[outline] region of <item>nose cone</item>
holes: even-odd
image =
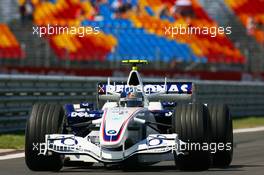
[[[115,107],[117,108],[112,108],[106,109],[104,113],[103,118],[100,129],[100,144],[103,146],[108,147],[112,147],[112,148],[121,146],[124,142],[126,140],[127,134],[127,128],[129,121],[143,108],[133,108],[119,107]]]

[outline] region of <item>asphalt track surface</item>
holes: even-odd
[[[101,164],[97,164],[90,168],[65,167],[61,171],[56,173],[52,172],[33,172],[28,169],[27,168],[24,162],[24,158],[11,159],[7,160],[0,160],[0,175],[8,175],[12,174],[21,175],[58,174],[68,174],[73,175],[86,174],[90,174],[94,175],[98,174],[102,175],[107,174],[140,174],[145,175],[149,174],[153,175],[157,174],[166,174],[189,175],[203,174],[208,175],[223,175],[227,174],[238,175],[264,175],[264,131],[260,132],[242,133],[238,133],[234,135],[234,139],[235,145],[233,161],[230,167],[222,169],[218,168],[211,168],[207,171],[193,172],[183,172],[175,169],[174,162],[164,162],[151,166],[145,168],[141,170],[134,172],[125,172],[121,170],[117,169],[105,169]]]

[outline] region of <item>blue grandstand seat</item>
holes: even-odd
[[[111,34],[115,36],[118,40],[118,44],[113,53],[109,54],[107,58],[108,60],[119,59],[124,59],[124,57],[133,58],[142,58],[151,60],[160,59],[164,61],[171,61],[171,59],[175,59],[179,61],[197,61],[201,59],[193,54],[191,50],[187,44],[182,44],[178,43],[174,40],[170,40],[166,38],[158,36],[154,34],[147,33],[144,29],[140,28],[133,27],[131,21],[124,19],[116,19],[114,20],[109,18],[102,21],[92,21],[86,20],[82,22],[82,25],[87,26],[94,26],[92,27],[100,26],[103,31],[107,34]]]
[[[151,16],[154,16],[154,12],[152,10],[149,6],[146,6],[145,9],[147,13]]]

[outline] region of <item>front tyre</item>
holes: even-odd
[[[62,158],[58,154],[54,153],[48,156],[44,155],[38,155],[40,150],[39,149],[40,144],[45,142],[45,134],[57,134],[62,133],[62,129],[64,116],[64,111],[61,105],[55,104],[35,104],[32,109],[31,115],[27,123],[25,137],[25,158],[26,164],[28,168],[34,171],[58,171],[62,168],[63,164]],[[38,145],[37,147],[34,146]]]
[[[178,134],[179,139],[185,142],[190,145],[194,144],[202,146],[202,144],[209,144],[210,140],[209,112],[206,106],[202,104],[180,104],[176,106],[173,118],[172,119],[172,129],[174,133]],[[211,155],[209,150],[203,150],[200,148],[189,150],[179,150],[188,154],[182,155],[183,154],[177,155],[175,153],[175,160],[176,166],[181,170],[206,170],[210,167],[211,163]]]
[[[213,154],[213,165],[217,167],[224,167],[229,166],[232,160],[233,154],[233,130],[232,121],[228,106],[223,104],[209,104],[208,107],[210,114],[210,120],[212,131],[212,143],[219,145],[221,144],[225,146],[223,150],[216,150],[215,154]]]

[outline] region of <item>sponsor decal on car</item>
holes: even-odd
[[[154,83],[145,84],[142,86],[140,85],[136,86],[136,90],[139,92],[145,92],[146,94],[157,93],[176,94],[192,94],[192,83],[190,82],[177,82],[175,83],[166,83],[168,84]],[[128,86],[130,85],[116,84],[115,82],[115,85],[104,84],[100,83],[99,85],[98,83],[98,94],[114,93],[129,92],[133,91],[133,88],[135,87]]]
[[[112,135],[116,134],[118,132],[115,130],[109,130],[108,129],[107,134]]]
[[[91,116],[91,118],[95,116],[95,114],[93,114],[86,112],[71,112],[70,118],[71,117],[81,117],[79,118],[85,117],[90,118]]]

